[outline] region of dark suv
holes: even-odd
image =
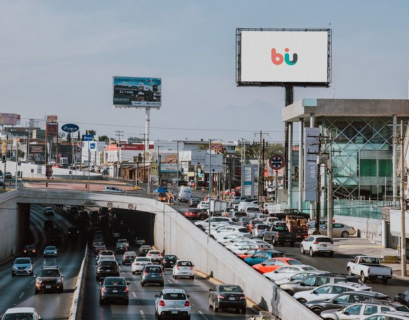
[[[372,299],[386,301],[390,301],[390,297],[384,294],[370,291],[363,291],[361,292],[358,291],[354,292],[346,292],[332,298],[315,300],[305,303],[305,306],[311,310],[318,315],[320,315],[322,311],[326,310],[337,309],[341,309],[355,303],[365,301],[369,299]]]
[[[100,278],[104,278],[110,276],[114,276],[119,277],[120,273],[118,264],[116,260],[112,259],[113,260],[102,260],[99,264],[97,268],[96,275],[96,280],[100,280]]]
[[[146,256],[146,255],[149,251],[150,250],[152,249],[150,245],[143,245],[139,248],[138,252],[139,256]]]
[[[330,274],[324,274],[312,275],[303,281],[299,281],[282,284],[280,288],[292,296],[294,293],[298,292],[311,290],[322,285],[343,282],[357,282],[357,278],[355,276],[351,276],[344,274],[334,274],[328,273]]]
[[[26,245],[24,248],[23,253],[24,251],[24,255],[29,256],[37,256],[37,249],[35,244],[29,244],[31,245]]]
[[[163,273],[162,268],[161,266],[153,265],[146,265],[142,273],[141,274],[141,285],[144,286],[145,284],[152,283],[156,283],[163,287],[164,285],[164,277]]]
[[[63,292],[63,281],[64,275],[61,274],[58,266],[43,266],[39,274],[34,276],[36,278],[35,285],[35,294],[38,294],[40,292],[52,291],[53,292]]]

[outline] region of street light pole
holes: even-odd
[[[400,184],[401,220],[401,276],[405,278],[407,273],[406,248],[406,219],[405,215],[406,209],[406,205],[404,187],[404,171],[405,155],[404,148],[405,144],[403,132],[403,120],[401,120],[401,130],[400,134],[401,146],[401,177]]]

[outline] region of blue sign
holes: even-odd
[[[89,142],[89,146],[90,150],[92,150],[96,148],[96,143],[94,142],[90,143]]]
[[[71,133],[75,132],[79,130],[79,127],[77,125],[73,124],[66,124],[62,126],[61,129],[65,132]]]
[[[94,139],[94,135],[93,135],[87,134],[89,135],[82,135],[82,140],[85,141],[93,141]]]

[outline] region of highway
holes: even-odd
[[[155,294],[158,294],[162,288],[156,285],[149,285],[142,287],[140,283],[140,275],[132,275],[130,265],[124,266],[120,265],[122,275],[130,282],[130,299],[128,307],[121,303],[104,304],[100,306],[99,301],[99,291],[100,287],[95,277],[95,261],[93,252],[90,252],[90,258],[87,265],[86,288],[86,294],[84,302],[84,312],[83,317],[86,319],[141,319],[146,320],[151,319],[155,319],[154,309]],[[246,315],[235,313],[233,310],[221,311],[215,314],[213,310],[208,308],[208,290],[214,286],[211,282],[200,276],[196,275],[194,280],[182,279],[172,279],[172,269],[165,269],[165,284],[164,288],[177,288],[184,289],[189,296],[192,304],[192,314],[191,319],[211,320],[222,319],[246,319],[255,313],[252,309],[247,308]],[[120,264],[122,255],[117,255],[117,259]],[[135,247],[130,250],[136,250]]]
[[[38,272],[42,266],[59,265],[61,272],[65,275],[64,282],[64,289],[63,293],[41,293],[34,296],[34,287],[35,279],[30,276],[25,276],[11,277],[11,263],[5,263],[0,266],[0,286],[2,289],[2,293],[0,301],[0,314],[3,314],[8,308],[17,307],[35,307],[43,319],[66,319],[68,318],[75,286],[79,270],[83,259],[85,247],[85,241],[83,235],[75,241],[69,241],[65,234],[62,243],[59,247],[59,257],[55,258],[48,258],[44,259],[41,254],[34,258],[34,275]],[[65,217],[57,213],[52,217],[43,215],[43,206],[31,205],[31,231],[40,252],[41,253],[45,245],[48,245],[43,229],[43,224],[46,219],[51,219],[57,224],[64,227],[72,225]]]

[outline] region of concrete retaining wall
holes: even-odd
[[[382,243],[382,220],[378,219],[364,218],[344,216],[339,215],[335,215],[334,218],[336,222],[351,226],[360,231],[360,237],[368,239],[377,243]]]

